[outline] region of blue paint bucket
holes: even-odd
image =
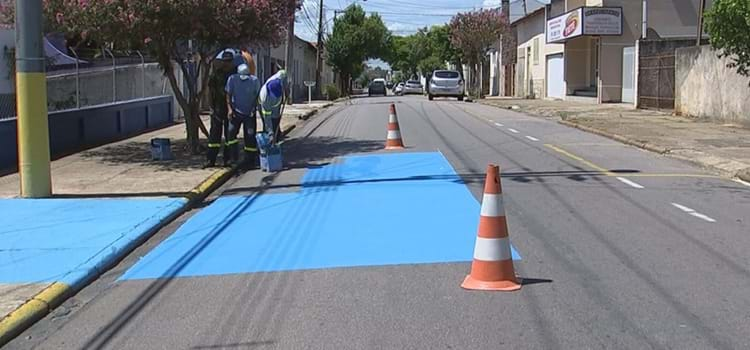
[[[173,155],[171,151],[171,143],[170,139],[164,138],[155,138],[151,140],[151,148],[152,160],[169,160],[173,159]]]

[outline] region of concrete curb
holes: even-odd
[[[657,146],[647,143],[636,140],[623,136],[598,129],[586,126],[573,122],[565,120],[558,121],[558,123],[571,127],[573,127],[584,131],[613,139],[620,142],[661,154],[667,154],[670,150],[667,148]]]
[[[630,145],[673,158],[685,161],[706,169],[719,173],[730,178],[737,178],[744,181],[750,182],[750,167],[739,171],[729,170],[691,158],[671,153],[670,149],[650,144],[598,129],[586,126],[566,120],[562,120],[557,123],[602,136]]]
[[[89,284],[99,276],[114,266],[126,256],[161,229],[192,208],[201,201],[211,192],[223,184],[238,170],[238,166],[228,169],[222,169],[215,172],[192,190],[185,196],[186,202],[179,208],[137,237],[127,243],[114,252],[103,257],[102,261],[94,264],[86,264],[91,267],[74,283],[70,285],[58,282],[54,282],[13,311],[0,321],[0,346],[4,345],[39,320],[44,317],[55,308]]]

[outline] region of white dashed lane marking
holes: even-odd
[[[625,178],[621,177],[616,177],[618,180],[634,188],[641,189],[645,188],[645,187],[635,182]]]
[[[704,214],[700,213],[699,213],[693,209],[677,203],[672,203],[673,206],[677,208],[690,215],[708,222],[714,223],[716,220]]]
[[[536,138],[531,136],[524,136],[528,139],[532,141],[538,142],[540,140]]]
[[[513,133],[519,133],[519,131],[515,129],[509,128],[508,130]]]
[[[495,125],[499,127],[503,127],[504,125],[500,123],[494,123]]]

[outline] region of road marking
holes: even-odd
[[[504,125],[500,123],[494,123],[495,125],[499,127],[503,127]]]
[[[513,133],[519,133],[519,131],[515,129],[509,128],[508,130]]]
[[[569,152],[561,148],[551,144],[545,144],[545,146],[559,153],[577,161],[592,168],[601,172],[605,175],[610,176],[616,176],[616,174],[606,169],[591,162]]]
[[[716,220],[704,214],[699,213],[693,209],[677,203],[671,203],[672,205],[686,213],[690,215],[712,223],[716,222]]]
[[[540,140],[534,137],[530,136],[524,136],[528,139],[532,141],[539,142],[537,141],[541,141]]]
[[[750,182],[747,182],[740,179],[734,179],[735,182],[742,184],[746,186],[750,187]]]
[[[689,174],[667,173],[635,173],[631,174],[627,174],[628,177],[676,177],[699,178],[709,178],[722,179],[722,177],[714,175],[696,174]]]
[[[622,177],[616,177],[618,180],[628,185],[637,189],[644,189],[645,187],[637,183]]]

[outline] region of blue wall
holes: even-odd
[[[83,149],[119,140],[151,130],[171,125],[173,121],[173,99],[169,96],[158,97],[125,102],[50,113],[49,118],[50,145],[52,157],[56,158]],[[17,167],[17,144],[16,119],[0,121],[0,171]]]

